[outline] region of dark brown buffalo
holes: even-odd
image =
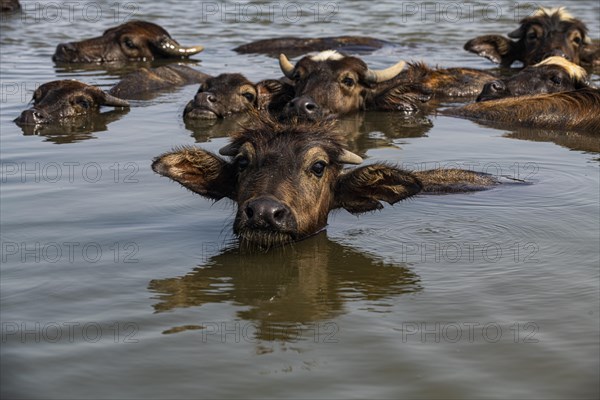
[[[344,164],[360,164],[363,159],[343,148],[343,136],[331,130],[331,124],[313,123],[280,124],[261,116],[256,123],[233,135],[231,143],[220,150],[220,154],[231,158],[226,160],[200,148],[187,147],[157,157],[152,164],[153,170],[178,182],[187,188],[209,199],[218,200],[225,197],[238,203],[233,232],[244,241],[263,247],[300,240],[325,228],[330,210],[343,208],[355,214],[381,209],[383,201],[393,204],[421,192],[442,192],[478,190],[492,186],[497,182],[489,176],[462,170],[434,170],[419,172],[410,172],[384,164],[374,164],[344,170]]]
[[[590,88],[585,88],[574,91],[505,98],[474,103],[445,111],[445,114],[464,117],[502,128],[511,127],[521,127],[583,132],[598,134],[600,130],[600,89]]]
[[[408,63],[407,67],[398,75],[397,79],[411,83],[421,85],[424,89],[433,93],[434,97],[439,99],[443,98],[474,97],[480,93],[485,84],[496,80],[497,76],[489,72],[468,68],[432,68],[421,62],[416,63]]]
[[[22,8],[21,7],[20,4],[18,0],[0,0],[0,12],[13,12],[18,10]]]
[[[392,43],[370,37],[358,36],[339,36],[337,37],[309,38],[287,37],[260,40],[236,47],[234,51],[244,54],[253,53],[258,53],[265,54],[277,57],[279,54],[284,53],[291,57],[295,57],[312,52],[318,52],[328,50],[336,50],[351,53],[358,53],[362,54],[371,52],[381,48],[386,45],[393,45]]]
[[[61,43],[57,47],[52,59],[57,62],[70,63],[95,63],[119,61],[144,61],[159,58],[185,58],[203,51],[203,46],[184,47],[172,38],[167,31],[158,25],[149,22],[133,20],[107,30],[101,36],[77,42]]]
[[[117,98],[107,93],[96,87],[78,81],[70,80],[59,80],[46,83],[37,88],[33,95],[33,105],[30,109],[23,111],[19,117],[14,120],[18,125],[27,125],[48,124],[66,122],[75,117],[86,115],[97,114],[101,106],[124,107],[129,107],[129,103],[125,100]]]
[[[194,98],[186,105],[183,115],[185,119],[210,119],[223,118],[233,114],[241,113],[253,110],[266,110],[272,113],[279,113],[282,109],[293,96],[293,86],[274,80],[265,80],[254,84],[242,75],[237,73],[226,73],[215,77],[208,78],[200,87]]]
[[[284,54],[280,54],[280,67],[286,77],[294,81],[295,97],[287,106],[288,114],[306,117],[321,117],[333,114],[340,115],[368,109],[377,110],[391,110],[414,111],[418,110],[420,103],[427,101],[432,96],[419,85],[403,82],[397,82],[393,79],[401,72],[406,63],[401,62],[384,70],[378,71],[371,70],[361,59],[329,50],[310,56],[306,56],[299,60],[294,67]]]
[[[575,90],[587,87],[589,86],[587,72],[581,67],[568,61],[564,58],[559,56],[555,56],[547,58],[538,64],[527,67],[511,77],[496,80],[485,85],[478,97],[476,101],[483,101],[509,97],[537,94],[562,92]]]
[[[475,53],[505,67],[509,67],[516,61],[520,61],[526,66],[535,64],[550,56],[562,56],[577,64],[585,63],[592,64],[600,62],[600,58],[594,59],[594,51],[589,52],[589,48],[592,44],[586,25],[565,11],[564,7],[548,9],[542,7],[532,15],[521,20],[519,28],[508,34],[508,38],[498,35],[490,35],[480,36],[469,41],[464,46],[465,50]]]
[[[117,97],[125,99],[148,99],[154,97],[159,92],[163,90],[186,85],[201,83],[205,82],[210,76],[186,66],[180,65],[168,65],[150,69],[146,68],[142,68],[127,75],[114,86],[110,89],[109,93]]]

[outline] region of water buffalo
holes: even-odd
[[[433,170],[418,172],[410,172],[385,164],[378,163],[344,170],[344,164],[361,164],[362,158],[344,148],[343,136],[331,129],[331,122],[299,122],[295,124],[282,124],[270,119],[265,115],[257,115],[256,122],[233,134],[231,143],[221,149],[220,154],[231,158],[226,160],[200,148],[187,147],[156,157],[152,164],[153,170],[178,182],[185,187],[209,199],[218,200],[225,197],[237,202],[237,211],[233,228],[242,241],[264,248],[305,238],[325,228],[330,210],[343,208],[355,215],[382,208],[381,200],[393,204],[421,192],[445,192],[479,190],[490,187],[497,182],[489,176],[462,170]]]
[[[550,93],[569,91],[583,88],[589,86],[587,72],[581,67],[568,61],[564,58],[559,56],[554,56],[548,58],[537,64],[527,67],[511,77],[502,79],[496,80],[485,85],[478,97],[476,101],[484,101],[502,98],[535,94]]]
[[[432,95],[418,84],[397,83],[394,79],[402,70],[406,63],[402,61],[384,70],[377,71],[369,69],[361,59],[329,50],[310,56],[306,56],[299,60],[294,67],[285,55],[281,54],[279,59],[280,67],[285,76],[294,82],[295,97],[287,106],[287,113],[306,117],[336,114],[340,115],[367,109],[415,111],[419,109],[419,104],[428,100]]]
[[[186,105],[183,115],[185,119],[211,119],[222,118],[227,116],[252,110],[259,110],[263,109],[273,113],[278,113],[293,96],[293,87],[277,80],[265,80],[254,84],[242,75],[237,73],[226,73],[208,79],[201,85],[193,100]]]
[[[0,0],[0,12],[14,12],[22,8],[18,0]]]
[[[33,104],[32,108],[23,111],[19,117],[13,121],[20,125],[27,125],[48,124],[64,122],[74,117],[98,113],[100,106],[125,107],[129,107],[129,103],[125,100],[117,98],[107,93],[96,87],[74,80],[59,80],[46,83],[37,88],[34,93],[32,98]]]
[[[211,76],[183,65],[168,65],[150,69],[146,68],[142,68],[127,75],[108,91],[110,94],[123,99],[148,99],[154,97],[159,91],[180,86],[205,82]]]
[[[57,47],[52,59],[57,62],[68,63],[97,63],[119,61],[151,60],[157,58],[185,58],[203,51],[203,46],[184,47],[172,38],[167,31],[158,25],[144,21],[133,20],[107,30],[101,36],[77,42],[61,43]]]
[[[577,64],[585,63],[592,64],[600,62],[597,53],[588,49],[592,44],[586,25],[581,21],[575,18],[562,7],[548,9],[542,7],[533,14],[521,20],[519,28],[508,34],[508,38],[498,35],[488,35],[476,37],[465,44],[465,50],[475,53],[505,67],[509,67],[516,61],[520,61],[526,66],[536,64],[548,57],[557,55],[564,57]]]
[[[360,53],[362,54],[374,51],[386,45],[393,45],[392,43],[371,37],[357,36],[340,36],[336,37],[310,38],[286,37],[260,40],[236,47],[232,50],[243,54],[254,53],[260,53],[270,55],[275,57],[282,53],[286,53],[289,57],[294,57],[313,52],[318,52],[328,50],[336,50],[351,53]]]
[[[497,76],[489,72],[470,68],[432,68],[421,62],[415,63],[408,63],[407,67],[397,76],[397,80],[405,81],[408,83],[419,84],[426,90],[430,91],[438,99],[443,98],[474,97],[480,93],[485,84],[496,80]]]
[[[521,127],[547,129],[566,131],[572,131],[596,134],[600,131],[600,89],[588,87],[573,91],[504,98],[473,103],[465,106],[446,110],[445,114],[473,119],[489,125],[503,128],[512,127]]]

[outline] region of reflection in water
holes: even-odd
[[[433,125],[429,119],[419,114],[415,115],[408,115],[403,113],[389,112],[368,112],[348,115],[341,118],[336,122],[336,128],[344,133],[350,150],[354,152],[363,153],[370,149],[375,148],[390,146],[394,139],[405,138],[424,137]],[[198,143],[208,141],[212,138],[221,137],[226,137],[248,123],[251,117],[244,114],[238,114],[223,119],[203,120],[185,120],[185,127],[192,132],[192,135]]]
[[[214,119],[184,119],[185,127],[192,132],[192,135],[197,143],[207,142],[212,138],[226,137],[234,132],[239,131],[241,126],[243,126],[249,122],[250,118],[247,114],[237,114],[226,118]]]
[[[174,64],[192,66],[199,65],[200,61],[192,59],[156,59],[149,61],[118,61],[103,63],[68,63],[54,62],[54,67],[55,71],[58,75],[65,74],[74,74],[84,72],[92,72],[96,71],[105,72],[107,76],[121,77],[132,72],[134,72],[144,67],[149,69],[165,65]]]
[[[324,232],[301,242],[265,253],[247,253],[237,248],[226,250],[184,276],[150,281],[149,289],[157,294],[158,301],[154,306],[156,313],[180,308],[200,306],[210,303],[230,302],[245,308],[237,313],[238,317],[254,323],[256,327],[255,338],[263,340],[286,340],[290,334],[289,327],[325,320],[343,313],[345,302],[361,300],[375,301],[421,290],[420,278],[405,266],[387,264],[375,258],[329,240]],[[164,333],[181,331],[183,327],[173,327]]]
[[[24,125],[20,126],[24,136],[36,135],[37,136],[45,136],[47,141],[59,144],[73,143],[85,140],[97,138],[91,133],[109,130],[107,125],[118,120],[130,111],[128,108],[118,108],[113,110],[98,114],[85,115],[64,119],[58,123],[52,124]]]
[[[552,142],[556,144],[573,150],[600,153],[600,133],[569,132],[534,129],[518,129],[504,135],[506,137],[523,140],[542,142]]]

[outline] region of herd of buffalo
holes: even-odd
[[[33,105],[14,121],[20,125],[58,124],[67,119],[98,112],[101,106],[129,107],[128,99],[142,99],[148,94],[162,89],[191,84],[200,84],[198,91],[185,107],[183,116],[186,120],[226,118],[233,114],[247,114],[250,121],[231,134],[229,144],[220,150],[220,157],[201,148],[184,147],[157,157],[152,164],[153,170],[210,199],[229,198],[238,204],[233,231],[244,241],[262,247],[298,240],[324,229],[330,210],[342,208],[356,214],[382,208],[382,201],[392,204],[419,193],[461,192],[486,189],[498,183],[494,177],[466,170],[442,169],[412,172],[379,162],[345,170],[344,164],[362,164],[362,158],[347,148],[347,139],[336,124],[339,116],[371,110],[407,113],[440,113],[505,127],[532,128],[569,132],[600,133],[600,90],[589,83],[587,70],[600,66],[600,45],[592,43],[585,24],[561,8],[542,8],[521,21],[519,27],[506,37],[498,35],[480,36],[467,42],[463,48],[501,65],[500,72],[463,68],[435,68],[420,62],[398,62],[382,70],[371,69],[362,59],[346,54],[385,47],[387,42],[373,38],[349,36],[308,39],[289,37],[257,41],[235,48],[236,52],[278,55],[282,76],[253,83],[237,72],[211,76],[184,65],[164,65],[154,68],[142,68],[127,75],[108,91],[74,80],[59,80],[43,84],[33,93]],[[102,63],[186,58],[203,51],[201,46],[183,47],[159,25],[143,21],[131,21],[105,31],[101,36],[77,42],[60,43],[52,59],[58,63]],[[465,105],[438,110],[434,107],[444,101]],[[524,67],[511,69],[513,62],[520,62]],[[301,56],[295,63],[287,58]]]

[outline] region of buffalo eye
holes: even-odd
[[[246,93],[242,93],[242,96],[248,100],[249,102],[253,102],[255,98],[254,94],[249,92],[244,92]]]
[[[236,158],[236,160],[237,166],[240,172],[244,170],[248,167],[249,163],[249,159],[248,158],[243,156],[240,156]]]
[[[131,49],[135,49],[136,47],[132,40],[130,38],[126,38],[124,41],[124,43],[127,47]]]
[[[353,87],[355,83],[354,79],[350,77],[346,77],[342,79],[342,82],[345,86],[349,87]]]
[[[316,161],[311,167],[311,171],[314,175],[318,177],[322,177],[326,166],[326,163],[323,161]]]
[[[91,105],[90,106],[90,102],[87,99],[83,98],[77,98],[75,101],[75,103],[84,109],[89,109]]]
[[[582,40],[583,39],[579,36],[576,36],[573,40],[575,43],[579,45],[580,43],[581,45]]]
[[[562,83],[562,77],[558,76],[554,75],[556,76],[552,76],[550,79],[554,84],[559,85]]]

